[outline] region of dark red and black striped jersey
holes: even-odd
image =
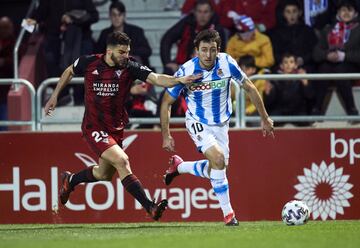
[[[125,108],[125,102],[128,96],[132,84],[134,80],[138,79],[145,82],[151,71],[149,68],[129,59],[127,67],[123,69],[115,66],[109,66],[105,61],[105,54],[96,54],[98,55],[83,56],[77,59],[73,65],[73,70],[75,75],[84,76],[85,100],[85,111],[82,125],[82,129],[90,129],[94,127],[102,128],[103,130],[111,133],[112,132],[123,129],[128,122],[128,115]]]

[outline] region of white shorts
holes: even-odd
[[[189,134],[194,142],[196,146],[198,151],[203,153],[213,145],[218,144],[223,151],[225,160],[225,164],[228,165],[229,157],[229,138],[228,134],[229,126],[229,122],[226,122],[220,125],[207,125],[199,122],[190,117],[186,117],[185,121],[187,130]]]

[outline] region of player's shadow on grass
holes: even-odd
[[[206,227],[204,226],[198,226],[192,225],[188,224],[190,225],[183,225],[179,226],[171,225],[142,225],[138,226],[120,227],[115,227],[117,226],[111,227],[93,227],[93,229],[109,229],[107,230],[116,229],[128,230],[131,229],[148,229],[146,228],[153,229],[180,229],[192,227]]]
[[[121,230],[142,229],[148,229],[146,228],[153,229],[182,229],[191,227],[194,228],[194,227],[201,228],[210,228],[202,225],[190,224],[185,224],[187,225],[182,224],[181,226],[174,224],[175,225],[168,224],[170,225],[151,225],[141,224],[143,225],[135,226],[83,226],[59,225],[43,226],[39,227],[33,226],[26,227],[6,228],[0,228],[0,233],[2,232],[11,231],[44,230],[68,229],[80,229],[107,230]]]

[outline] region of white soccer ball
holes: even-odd
[[[282,218],[283,222],[287,225],[301,225],[306,224],[310,216],[310,211],[307,205],[301,201],[295,200],[293,200],[286,203],[282,210]]]

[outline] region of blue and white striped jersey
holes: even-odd
[[[231,96],[230,92],[231,88],[231,84],[230,80],[233,79],[241,85],[246,76],[231,56],[225,53],[218,53],[214,67],[209,71],[201,68],[199,62],[199,58],[195,57],[183,64],[175,74],[176,77],[178,77],[195,74],[203,73],[203,77],[198,81],[188,85],[180,84],[166,90],[175,100],[181,93],[184,95],[188,108],[186,115],[202,123],[210,125],[215,125],[223,123],[229,120],[232,112]]]

